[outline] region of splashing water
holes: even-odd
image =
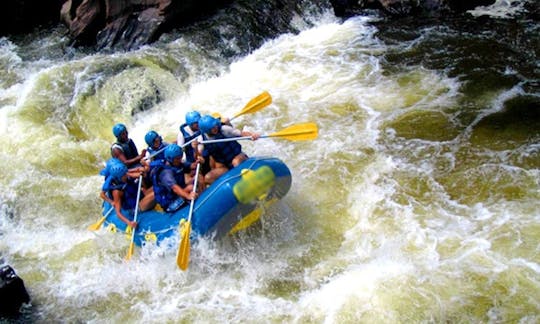
[[[428,28],[414,41],[393,43],[372,24],[374,17],[358,17],[339,23],[326,12],[316,25],[296,34],[287,34],[266,42],[261,48],[231,63],[208,58],[185,38],[127,53],[62,56],[55,55],[34,60],[21,56],[22,46],[5,39],[0,43],[0,61],[6,74],[2,79],[0,122],[3,167],[0,218],[0,252],[4,262],[12,264],[25,282],[32,298],[32,310],[26,316],[35,321],[154,322],[442,322],[536,322],[539,318],[539,268],[537,237],[540,233],[538,117],[532,111],[513,109],[513,102],[533,102],[539,96],[521,81],[504,88],[473,92],[458,74],[474,74],[465,68],[459,73],[429,66],[441,63],[433,48],[421,43],[441,41],[449,28]],[[189,272],[180,272],[175,266],[176,238],[160,246],[150,244],[138,250],[130,262],[122,260],[130,243],[123,235],[85,229],[101,216],[98,194],[102,179],[97,175],[112,143],[111,126],[117,122],[127,123],[130,136],[141,150],[145,133],[152,128],[172,142],[187,111],[194,110],[231,116],[264,89],[272,93],[273,104],[256,114],[239,118],[236,125],[267,134],[299,122],[314,121],[319,125],[319,139],[307,143],[268,139],[241,144],[249,155],[273,155],[287,162],[293,174],[293,189],[282,201],[265,210],[261,224],[219,242],[206,237],[193,245]],[[413,61],[417,50],[433,56],[424,65]],[[458,65],[460,58],[448,55],[446,66]],[[56,38],[47,40],[61,44],[65,40]]]

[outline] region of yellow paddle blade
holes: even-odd
[[[185,270],[188,268],[190,252],[190,239],[191,223],[187,222],[184,224],[185,228],[177,255],[177,264],[180,269]]]
[[[258,111],[272,103],[272,98],[270,94],[266,91],[264,91],[256,97],[249,101],[243,109],[232,117],[231,119],[233,119],[244,114],[257,112]]]
[[[268,135],[265,137],[279,137],[284,138],[290,140],[312,140],[317,138],[318,134],[318,128],[316,124],[311,122],[306,123],[296,124],[279,131]]]
[[[99,221],[93,224],[88,227],[88,230],[95,231],[99,230],[104,222],[106,218],[104,215]]]
[[[125,258],[126,260],[130,260],[134,252],[134,242],[132,241],[129,246],[127,254]]]

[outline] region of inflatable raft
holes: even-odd
[[[191,222],[192,224],[191,237],[202,236],[211,236],[218,238],[247,228],[259,219],[262,209],[285,196],[291,187],[291,173],[287,166],[278,158],[258,157],[250,158],[220,177],[195,200]],[[189,217],[189,202],[175,213],[166,213],[162,211],[154,210],[138,213],[138,224],[134,238],[134,243],[140,246],[147,242],[160,242],[173,235],[178,236],[179,230],[179,225]],[[106,218],[105,224],[111,231],[120,232],[126,232],[127,225],[119,219],[110,204],[105,202],[103,206],[103,214]],[[123,211],[124,215],[133,218],[133,211]]]

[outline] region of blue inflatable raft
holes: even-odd
[[[258,220],[261,214],[261,209],[280,199],[286,195],[291,186],[291,173],[287,166],[280,160],[276,158],[256,157],[250,158],[220,177],[195,200],[191,222],[192,226],[191,236],[211,236],[218,238],[245,229]],[[166,238],[179,234],[179,224],[188,218],[189,210],[189,203],[174,213],[166,213],[162,211],[154,210],[138,213],[138,225],[135,233],[134,242],[140,246],[146,242],[155,242],[159,243]],[[110,230],[126,232],[127,225],[119,219],[109,203],[105,202],[103,206],[103,214],[106,218],[105,224]],[[133,218],[133,211],[123,211],[124,215]]]

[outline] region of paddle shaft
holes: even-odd
[[[244,136],[242,137],[235,137],[227,138],[212,140],[208,140],[200,142],[202,144],[207,144],[214,143],[225,142],[241,140],[252,140],[252,136]],[[262,135],[258,138],[260,139],[263,138],[280,137],[278,136],[274,136],[271,134],[267,135]]]
[[[239,140],[243,140],[252,139],[252,137],[250,136],[244,136],[242,137],[235,137],[227,138],[212,140],[206,140],[201,142],[201,144],[206,144],[224,142],[235,141]],[[260,138],[264,138],[269,136],[260,136]]]
[[[243,109],[230,119],[231,121],[240,116],[245,114],[252,113],[256,112],[269,105],[272,101],[270,94],[266,91],[263,92],[256,97],[251,100],[246,105]],[[166,148],[163,148],[144,159],[149,160],[158,154],[159,154]],[[198,136],[189,141],[181,145],[182,148],[194,141]]]
[[[139,182],[138,187],[135,210],[134,215],[134,222],[137,223],[139,202],[141,190],[142,182],[142,175],[140,175],[138,179]],[[132,236],[130,245],[128,250],[128,254],[126,255],[126,259],[130,259],[133,253],[135,235],[136,231],[136,228],[132,228]]]
[[[292,125],[272,134],[263,135],[258,138],[262,138],[277,137],[293,141],[308,140],[315,139],[318,135],[318,128],[316,124],[311,122],[303,123]],[[253,138],[250,136],[244,136],[242,137],[235,137],[219,139],[202,141],[201,144],[205,144],[223,142],[242,140],[249,139]]]
[[[195,178],[194,183],[193,191],[196,192],[197,188],[199,175],[200,167],[200,163],[197,163],[196,170]],[[190,223],[192,217],[195,199],[192,199],[190,203],[190,207],[188,215],[188,223]]]
[[[146,160],[150,160],[165,150],[167,146],[166,146],[162,148],[148,157],[143,158]],[[197,139],[198,135],[189,141],[181,145],[180,147],[183,148],[188,145],[190,144]]]
[[[98,230],[111,213],[114,209],[114,206],[112,206],[107,212],[105,215],[101,217],[99,221],[93,224],[88,227],[89,230]]]

